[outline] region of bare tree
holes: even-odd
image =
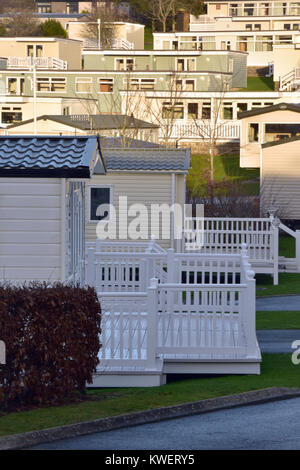
[[[12,2],[8,2],[5,0],[0,0],[0,10],[1,14],[6,15],[3,21],[6,28],[6,35],[11,36],[32,36],[41,34],[40,26],[37,19],[34,14],[35,12],[35,4],[34,0],[15,0]]]
[[[160,126],[160,141],[166,146],[174,146],[174,140],[177,147],[179,141],[184,137],[181,126],[179,131],[176,127],[177,123],[183,118],[184,114],[183,98],[184,94],[187,75],[182,72],[174,70],[165,74],[161,83],[163,83],[162,90],[158,90],[154,93],[149,92],[145,94],[146,118],[149,121]]]
[[[121,21],[128,20],[127,16],[119,11],[115,6],[100,6],[99,4],[95,4],[92,10],[88,15],[88,20],[86,23],[85,28],[84,35],[87,39],[91,39],[95,44],[99,44],[99,32],[100,34],[100,42],[102,48],[111,48],[113,41],[115,38],[115,33],[114,28],[112,23],[117,21]]]
[[[155,31],[155,22],[160,22],[163,32],[166,32],[167,28],[167,21],[170,16],[174,11],[176,7],[177,0],[154,0],[150,1],[146,0],[131,0],[131,4],[134,8],[136,12],[139,12],[143,16],[148,19],[152,20],[152,30]]]
[[[94,128],[94,123],[92,115],[96,114],[103,115],[110,115],[110,118],[114,132],[119,138],[122,147],[129,147],[133,139],[139,139],[143,136],[143,140],[147,140],[151,138],[151,133],[148,129],[148,133],[144,132],[141,121],[145,120],[147,116],[144,91],[139,89],[139,81],[132,77],[130,71],[124,72],[124,77],[119,89],[115,88],[113,92],[107,93],[113,85],[110,81],[110,78],[105,78],[105,74],[99,80],[97,88],[93,88],[85,99],[82,99],[79,93],[75,89],[75,94],[82,105],[85,111],[90,118],[90,133],[99,133],[99,129]]]
[[[229,83],[228,78],[225,78],[221,75],[219,75],[219,89],[218,96],[210,99],[210,106],[204,107],[202,102],[201,118],[198,111],[194,114],[193,120],[195,131],[194,130],[195,135],[207,145],[209,153],[210,180],[214,181],[214,160],[217,153],[217,143],[220,135],[226,123],[223,119],[224,107],[223,105]]]

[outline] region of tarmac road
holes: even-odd
[[[285,400],[224,410],[199,415],[138,426],[107,432],[95,434],[58,441],[33,447],[32,449],[64,449],[97,450],[177,450],[181,449],[188,450],[204,449],[211,450],[244,450],[248,449],[271,450],[295,449],[300,450],[300,398]]]

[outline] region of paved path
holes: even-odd
[[[177,450],[184,449],[188,450],[203,449],[213,450],[218,449],[258,449],[262,450],[289,449],[295,449],[300,450],[300,398],[236,408],[183,418],[138,426],[64,440],[33,447],[35,449],[70,449],[125,450],[156,449]]]
[[[277,310],[282,311],[280,310],[287,311],[300,310],[300,295],[294,295],[296,296],[291,296],[265,297],[267,298],[259,297],[256,300],[256,310],[276,311]]]
[[[295,349],[292,349],[291,346],[292,342],[296,340],[300,340],[300,329],[298,330],[257,330],[257,337],[262,354],[263,353],[291,353],[295,351]]]

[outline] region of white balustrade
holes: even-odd
[[[27,69],[34,66],[38,69],[48,69],[67,70],[67,62],[59,58],[53,57],[9,57],[7,63],[7,68],[10,69],[19,68],[23,68]]]
[[[194,122],[191,120],[190,122],[186,121],[181,122],[177,120],[167,125],[167,128],[163,123],[160,130],[160,137],[165,138],[167,134],[170,139],[175,138],[195,138],[205,140],[210,139],[213,135],[216,139],[223,140],[238,140],[240,137],[240,121],[223,121],[219,120],[215,126],[210,120],[205,120]]]
[[[274,279],[274,284],[278,284],[278,228],[272,222],[272,218],[208,218],[210,217],[200,218],[186,217],[184,221],[184,226],[182,239],[177,240],[177,250],[185,252],[200,252],[204,254],[213,253],[217,254],[232,253],[239,253],[242,248],[243,244],[247,244],[249,257],[251,263],[256,265],[255,272],[263,272],[272,274]]]

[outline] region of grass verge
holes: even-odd
[[[153,48],[153,36],[151,28],[146,26],[144,29],[144,49],[147,50],[152,50]]]
[[[256,293],[257,297],[260,297],[270,295],[281,295],[296,294],[300,294],[300,273],[279,273],[279,285],[275,286],[273,284],[273,280],[271,275],[259,274],[256,275],[256,286],[257,288]]]
[[[241,89],[241,91],[245,91],[249,92],[254,91],[274,91],[274,85],[273,78],[271,77],[248,77],[247,80],[247,88]]]
[[[279,239],[279,256],[283,256],[287,258],[295,258],[296,255],[295,240],[296,239],[291,236],[288,237],[284,236],[280,236]]]
[[[224,376],[187,379],[170,383],[164,386],[153,388],[109,389],[101,389],[88,391],[94,400],[74,404],[36,409],[3,415],[0,419],[0,436],[47,428],[101,418],[161,407],[168,406],[210,398],[238,393],[275,386],[296,388],[300,387],[300,366],[292,365],[290,354],[265,354],[263,358],[261,375]]]
[[[256,311],[256,330],[274,329],[300,329],[300,311]]]
[[[255,181],[259,176],[259,169],[250,169],[240,168],[239,163],[239,155],[231,155],[225,154],[223,155],[218,155],[214,157],[214,175],[215,181],[219,182],[223,180],[236,182],[237,183],[242,183],[249,182],[250,187],[249,188],[250,192],[257,194],[259,193],[259,182]],[[209,156],[201,154],[197,154],[191,156],[191,166],[187,178],[187,188],[192,191],[196,192],[203,187],[203,171],[209,169]],[[247,191],[246,185],[244,183],[242,190]]]

